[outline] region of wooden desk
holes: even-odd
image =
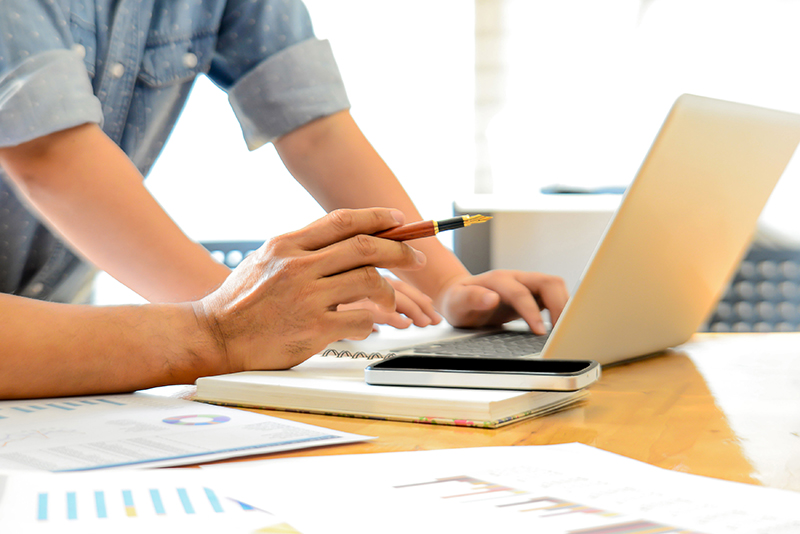
[[[519,422],[503,428],[491,430],[368,420],[264,410],[253,410],[279,417],[349,432],[379,437],[371,442],[275,454],[269,458],[284,457],[386,452],[484,446],[553,444],[579,442],[665,468],[723,479],[800,491],[800,334],[699,334],[688,344],[658,356],[606,369],[600,382],[592,387],[590,400],[582,406],[541,418]]]

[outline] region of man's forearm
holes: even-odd
[[[364,339],[373,329],[373,315],[364,309],[337,311],[338,306],[368,299],[388,309],[394,305],[395,292],[375,268],[421,268],[426,260],[406,244],[367,236],[402,223],[402,215],[391,209],[334,212],[300,230],[274,238],[245,259],[220,287],[197,302],[114,307],[77,306],[44,302],[0,293],[0,398],[35,397],[120,392],[168,384],[192,383],[201,376],[258,369],[282,369],[293,367],[338,339]]]
[[[191,304],[166,304],[142,306],[107,307],[76,306],[44,302],[0,294],[0,321],[4,333],[0,347],[0,398],[27,398],[130,391],[167,384],[191,384],[200,376],[228,372],[220,365],[225,361],[217,357],[214,341],[198,324]]]
[[[0,150],[0,162],[34,207],[87,259],[151,301],[185,301],[200,298],[218,286],[229,273],[228,269],[214,261],[201,246],[189,240],[158,204],[143,185],[141,175],[123,152],[93,123],[43,137],[21,146]]]
[[[349,114],[345,111],[310,123],[284,136],[274,143],[283,161],[292,174],[315,198],[328,211],[342,207],[361,208],[376,206],[397,208],[404,212],[409,222],[422,219],[419,212],[393,173],[367,140]],[[396,271],[398,276],[414,285],[435,299],[452,278],[469,274],[461,262],[434,237],[414,241],[413,246],[423,252],[429,259],[425,269],[412,272]]]

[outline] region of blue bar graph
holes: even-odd
[[[66,496],[67,498],[67,518],[70,520],[77,520],[77,501],[75,492],[68,492]]]
[[[122,492],[126,515],[129,517],[134,517],[137,515],[131,490],[124,490]]]
[[[97,518],[104,519],[108,518],[105,500],[105,495],[103,491],[95,491],[95,501],[97,514]]]
[[[53,403],[48,403],[47,406],[48,406],[59,409],[70,411],[71,411],[75,408],[72,408],[60,405]]]
[[[119,406],[124,406],[125,404],[120,402],[114,401],[108,399],[102,398],[98,398],[97,401],[100,402],[114,405]]]
[[[177,491],[182,504],[184,509],[187,514],[194,514],[195,512],[194,508],[190,500],[187,492],[185,488],[178,488]]]
[[[224,512],[224,510],[221,505],[221,504],[214,491],[209,488],[203,488],[206,494],[213,509],[216,513],[220,513]]]
[[[154,508],[157,515],[164,515],[166,514],[160,494],[159,489],[150,489],[149,491]]]
[[[162,517],[187,514],[196,516],[229,513],[242,513],[257,510],[248,504],[237,501],[238,507],[226,508],[224,500],[211,488],[202,486],[182,487],[169,486],[160,488],[144,487],[125,489],[120,487],[101,489],[88,488],[84,489],[76,488],[45,492],[34,493],[31,497],[35,498],[35,508],[34,513],[38,522],[74,522],[92,520],[102,520],[106,523],[125,518],[132,520],[136,518],[157,516]],[[201,496],[201,490],[210,505],[206,506]],[[152,502],[152,510],[145,502]]]
[[[48,518],[48,493],[38,493],[37,520],[42,521],[46,521]]]

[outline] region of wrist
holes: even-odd
[[[199,361],[202,371],[198,369],[198,377],[231,373],[242,369],[231,361],[231,355],[220,325],[213,313],[210,312],[204,299],[186,304],[192,315],[193,322],[190,335],[184,350]]]

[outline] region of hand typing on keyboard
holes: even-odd
[[[445,289],[443,297],[439,300],[441,312],[451,325],[458,327],[480,327],[490,325],[500,325],[521,317],[535,334],[544,335],[546,330],[541,314],[542,308],[549,311],[552,323],[556,323],[568,299],[568,293],[562,278],[540,273],[504,270],[493,270],[479,275],[459,278]]]

